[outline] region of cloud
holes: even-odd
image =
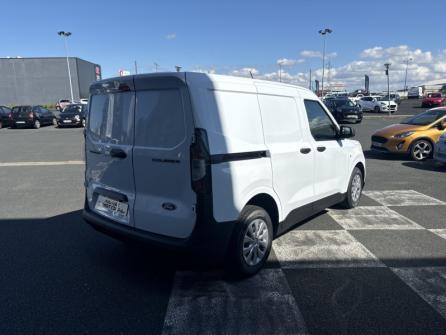
[[[318,51],[307,50],[303,50],[300,54],[302,57],[307,58],[322,58],[323,56],[322,52]],[[336,52],[332,52],[330,53],[326,53],[326,58],[333,58],[337,56],[337,54]]]
[[[167,35],[164,37],[168,40],[172,40],[176,38],[176,33],[172,33]]]
[[[287,66],[291,66],[296,64],[298,63],[302,63],[306,61],[303,59],[293,59],[281,58],[282,59],[278,59],[276,62],[277,65]]]
[[[328,87],[345,88],[351,90],[363,87],[366,73],[370,78],[370,90],[379,91],[387,88],[387,78],[385,74],[384,63],[390,61],[390,86],[391,90],[403,89],[407,64],[407,85],[411,86],[420,85],[431,80],[446,79],[446,49],[434,53],[430,51],[401,45],[386,48],[378,46],[362,50],[354,60],[337,66],[332,66],[330,70],[325,68],[324,82]],[[309,72],[290,71],[291,67],[282,66],[281,77],[277,67],[279,61],[290,66],[296,64],[297,60],[283,58],[276,61],[273,67],[274,71],[270,71],[273,65],[271,63],[268,71],[260,71],[257,67],[248,66],[237,69],[221,69],[219,73],[239,76],[250,77],[250,71],[256,79],[279,81],[280,76],[283,82],[289,83],[305,87],[309,87]],[[315,79],[321,81],[322,71],[321,67],[311,69],[313,85]],[[321,55],[316,51],[307,51],[303,55],[317,57]],[[406,64],[409,56],[413,60]]]
[[[234,70],[231,73],[232,75],[237,76],[250,77],[251,75],[256,76],[260,73],[256,68],[250,67],[245,67],[240,69]]]

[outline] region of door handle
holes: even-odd
[[[109,154],[110,154],[111,157],[114,157],[123,159],[127,157],[127,154],[122,149],[116,148],[112,148],[114,149],[111,149]]]
[[[301,153],[306,154],[310,153],[311,151],[311,149],[309,148],[301,148],[300,151]]]
[[[317,150],[318,152],[322,152],[326,150],[326,147],[322,146],[319,146],[318,148],[317,146]]]

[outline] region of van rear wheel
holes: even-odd
[[[231,246],[228,257],[228,265],[230,269],[235,275],[248,276],[255,274],[262,268],[268,257],[271,250],[273,235],[272,221],[268,213],[263,208],[252,205],[247,205],[243,210],[233,235]]]

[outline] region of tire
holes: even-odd
[[[3,124],[1,120],[0,122],[0,129],[4,128],[3,127]]]
[[[345,199],[341,204],[342,208],[350,209],[358,206],[361,198],[363,185],[363,175],[361,171],[358,167],[355,167],[353,171],[350,179],[348,188]]]
[[[52,125],[56,127],[57,127],[57,120],[58,119],[54,118],[52,120]]]
[[[269,215],[263,208],[252,205],[247,205],[243,210],[238,221],[233,234],[227,261],[227,266],[231,273],[235,275],[244,277],[253,275],[259,271],[263,266],[267,259],[271,250],[273,235],[272,221]]]
[[[374,108],[374,112],[377,113],[379,113],[381,111],[379,106],[375,106]]]
[[[431,142],[427,140],[423,139],[419,139],[421,140],[416,140],[411,146],[410,153],[413,160],[418,161],[423,161],[427,159],[428,158],[432,157],[433,151],[433,146]]]
[[[39,129],[41,125],[39,120],[35,120],[33,126],[34,129]]]

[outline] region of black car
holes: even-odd
[[[11,109],[5,106],[0,106],[0,130],[2,127],[6,127],[11,125]]]
[[[328,99],[324,101],[325,104],[337,121],[340,123],[348,122],[359,123],[362,121],[363,115],[362,111],[361,111],[359,106],[347,98],[342,98],[338,99]]]
[[[85,117],[86,113],[87,105],[83,104],[70,104],[61,111],[57,120],[58,127],[75,126],[80,126],[85,127]]]
[[[22,106],[16,106],[12,108],[11,115],[11,127],[15,128],[22,127],[32,127],[36,129],[40,128],[43,125],[56,125],[56,117],[52,112],[47,109],[43,107],[38,105],[33,106],[27,105]]]

